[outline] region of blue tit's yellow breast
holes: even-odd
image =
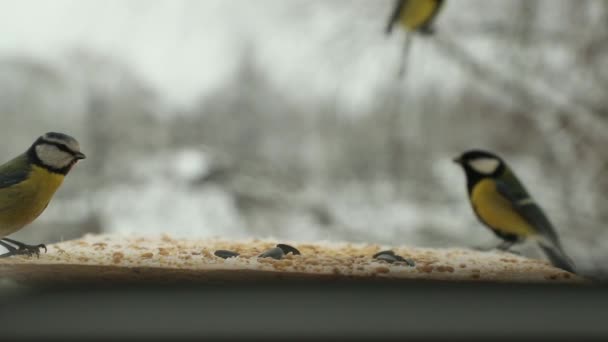
[[[42,213],[57,190],[63,181],[64,175],[50,172],[43,168],[34,165],[28,177],[21,182],[12,186],[6,188],[0,189],[0,237],[13,233],[34,220]]]
[[[424,25],[434,14],[438,5],[438,0],[411,0],[406,2],[402,9],[400,17],[401,21],[401,25],[405,27],[408,30],[415,30]]]
[[[515,211],[511,203],[506,199],[497,191],[495,182],[491,179],[484,179],[479,182],[473,187],[470,198],[474,209],[479,218],[486,224],[492,228],[501,232],[525,237],[534,233],[533,227],[527,223],[527,221]]]

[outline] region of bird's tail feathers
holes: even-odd
[[[572,273],[576,273],[575,270],[574,264],[571,259],[567,256],[561,247],[553,243],[550,243],[544,239],[538,241],[538,244],[552,264],[557,267]]]
[[[385,29],[385,35],[387,35],[387,36],[391,34],[392,33],[393,25],[392,23],[389,23]]]
[[[398,75],[398,79],[403,79],[407,72],[408,66],[409,54],[414,34],[412,31],[407,31],[404,38],[404,44],[402,48],[401,60],[400,62]]]

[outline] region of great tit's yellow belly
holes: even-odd
[[[515,211],[510,202],[499,193],[496,188],[496,183],[490,179],[484,179],[477,183],[472,190],[470,198],[474,209],[479,218],[487,225],[493,229],[501,233],[515,235],[521,237],[525,237],[534,234],[535,230],[526,220]]]
[[[63,175],[50,172],[43,168],[37,166],[33,166],[28,178],[21,182],[12,186],[0,189],[0,237],[4,237],[17,231],[37,218],[45,209],[54,194],[63,181],[64,177]]]
[[[400,17],[402,26],[409,30],[415,30],[424,25],[434,14],[438,5],[436,0],[410,0],[405,2],[407,3],[403,6]]]

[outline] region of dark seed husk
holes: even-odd
[[[259,255],[259,257],[264,258],[272,258],[278,260],[282,259],[285,254],[282,249],[278,247],[274,247],[266,251]]]
[[[395,256],[395,252],[391,250],[385,250],[387,251],[382,251],[377,253],[373,255],[374,260],[375,259],[382,255],[388,255]]]
[[[411,259],[406,259],[399,255],[395,254],[395,252],[391,250],[386,250],[388,251],[382,251],[375,254],[374,254],[373,258],[378,260],[382,260],[389,263],[400,262],[406,263],[409,266],[413,267],[415,266],[415,262]]]
[[[291,253],[294,255],[301,255],[300,251],[294,247],[286,244],[277,244],[276,247],[280,248],[283,252],[286,255],[290,253]]]
[[[216,250],[214,253],[214,255],[221,258],[226,259],[239,256],[239,253],[227,250]]]
[[[398,260],[397,259],[395,256],[388,254],[381,254],[379,255],[373,259],[385,261],[389,263],[393,263]]]
[[[417,264],[414,261],[414,260],[407,258],[409,259],[406,259],[398,255],[395,255],[395,257],[396,261],[405,263],[409,266],[413,267]]]

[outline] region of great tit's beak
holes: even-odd
[[[74,157],[78,160],[86,159],[86,155],[81,152],[76,152],[74,155]]]
[[[461,157],[457,157],[453,159],[453,162],[460,165],[462,164],[462,159]]]

